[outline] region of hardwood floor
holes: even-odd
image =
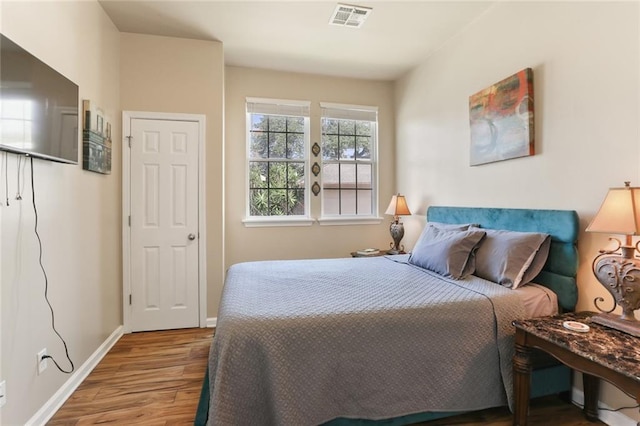
[[[572,404],[565,402],[554,396],[533,399],[530,404],[530,413],[528,417],[528,424],[531,426],[588,426],[606,425],[602,422],[591,422],[586,419],[579,408]],[[512,415],[506,407],[503,408],[494,408],[449,418],[422,423],[420,425],[429,426],[477,426],[481,425],[498,426],[512,426]]]
[[[213,334],[213,328],[160,331],[126,334],[115,345],[48,423],[50,425],[83,425],[105,423],[133,425],[166,425],[193,424],[206,367],[209,348]]]
[[[186,329],[128,334],[123,336],[50,421],[47,425],[87,425],[104,423],[134,425],[168,425],[193,424],[207,361],[208,352],[214,329]],[[529,422],[532,426],[554,425],[577,426],[603,424],[586,422],[579,408],[553,397],[532,400]],[[483,425],[496,426],[511,426],[511,415],[506,408],[497,408],[424,423],[425,426],[462,425],[473,426]]]

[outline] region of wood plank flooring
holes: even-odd
[[[531,426],[589,426],[606,425],[602,422],[591,422],[586,419],[579,408],[572,404],[565,402],[554,396],[532,399],[530,406],[530,412],[527,423]],[[506,407],[504,408],[494,408],[449,418],[422,423],[419,425],[430,426],[477,426],[481,425],[500,426],[512,426],[512,415]]]
[[[115,345],[48,423],[50,425],[83,425],[107,423],[133,425],[168,425],[193,424],[206,366],[209,349],[214,329],[190,329],[125,334]]]
[[[207,361],[209,347],[213,334],[213,329],[186,329],[128,334],[122,337],[94,370],[48,423],[48,425],[86,425],[107,423],[122,425],[172,425],[193,424]],[[561,425],[568,426],[585,426],[605,423],[591,423],[585,420],[579,408],[553,397],[532,400],[529,424],[533,426]],[[461,426],[506,426],[511,425],[511,415],[506,408],[497,408],[424,423],[421,425],[430,426],[456,425]]]

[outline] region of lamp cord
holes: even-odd
[[[638,405],[630,406],[625,406],[617,408],[606,408],[598,406],[597,410],[613,412],[616,412],[627,409],[635,409],[640,408],[640,404],[636,404]],[[584,408],[584,404],[582,404],[574,400],[570,401],[575,405],[582,409]]]

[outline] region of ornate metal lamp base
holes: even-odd
[[[592,317],[593,322],[615,329],[640,338],[640,322],[635,319],[634,311],[640,308],[640,259],[635,258],[635,251],[637,247],[631,246],[629,240],[625,246],[617,239],[609,238],[618,242],[618,246],[613,250],[601,250],[600,255],[595,258],[592,265],[592,269],[596,278],[613,297],[614,303],[611,309],[605,310],[600,307],[599,303],[605,300],[601,297],[594,298],[594,303],[600,313]],[[622,315],[611,314],[618,305],[622,308]],[[621,253],[615,253],[619,248]]]
[[[392,238],[394,242],[390,244],[390,250],[387,251],[387,254],[404,254],[404,247],[400,245],[400,241],[401,241],[404,235],[404,227],[402,223],[396,218],[393,222],[391,222],[389,230]]]
[[[640,337],[640,322],[636,321],[622,319],[619,315],[615,315],[606,313],[601,313],[591,317],[591,321],[595,323],[600,324],[609,328],[612,328],[637,337]]]

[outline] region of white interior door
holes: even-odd
[[[130,123],[131,144],[130,153],[130,249],[131,331],[137,331],[195,327],[199,326],[199,256],[198,201],[199,127],[198,122],[154,119],[134,119]]]

